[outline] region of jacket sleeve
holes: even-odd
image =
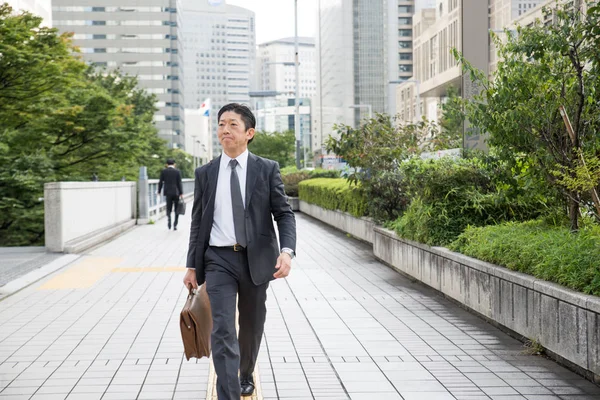
[[[281,176],[278,163],[274,162],[272,170],[270,174],[270,198],[271,212],[278,227],[280,243],[280,248],[289,248],[296,251],[296,226],[295,215],[290,206],[286,195],[284,191],[284,185]]]
[[[195,172],[195,177],[194,198],[192,210],[189,247],[187,258],[186,267],[195,269],[195,259],[199,232],[202,213],[202,189],[200,175],[200,167]]]
[[[161,193],[162,187],[163,189],[164,179],[164,170],[162,170],[160,176],[158,186],[158,193]]]
[[[182,184],[182,178],[181,173],[178,169],[177,178],[177,184],[179,192],[179,195],[183,195],[184,194]]]

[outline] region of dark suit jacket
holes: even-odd
[[[247,255],[253,284],[259,285],[272,280],[280,250],[273,224],[273,217],[277,224],[281,247],[296,249],[296,224],[294,214],[287,200],[278,165],[275,161],[265,159],[249,153],[247,169],[245,204],[245,223],[247,239]],[[195,268],[199,286],[205,281],[204,262],[204,254],[208,247],[213,221],[216,188],[221,157],[195,170],[195,189],[187,264],[187,268]]]
[[[183,194],[182,181],[181,174],[179,170],[175,168],[166,168],[161,171],[158,188],[158,192],[160,193],[164,184],[164,196],[178,196]]]

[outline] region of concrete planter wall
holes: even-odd
[[[359,239],[372,244],[374,241],[374,228],[375,226],[372,220],[368,218],[357,218],[347,213],[335,210],[328,210],[307,202],[300,200],[299,208],[301,212],[312,216],[338,229],[346,232]]]
[[[44,189],[45,221],[45,246],[49,251],[58,252],[77,252],[94,245],[135,225],[136,205],[136,182],[60,182],[45,184]]]
[[[293,211],[298,211],[300,210],[300,206],[299,204],[300,202],[298,197],[288,197],[288,201]]]
[[[557,359],[596,382],[600,381],[600,332],[600,298],[579,293],[555,284],[453,252],[441,247],[432,247],[400,238],[392,231],[373,226],[373,251],[375,256],[397,270],[412,277],[441,292],[500,326],[529,339],[535,339]],[[317,206],[301,203],[301,210],[314,217],[347,232],[344,226],[353,225],[350,221],[353,217],[339,212],[324,210]],[[339,217],[335,217],[335,213],[347,216],[342,224]],[[354,218],[354,224],[362,225],[364,220]]]

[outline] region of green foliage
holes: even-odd
[[[400,161],[411,155],[420,153],[423,148],[424,141],[431,136],[435,126],[430,123],[423,121],[419,123],[400,126],[394,126],[393,120],[388,115],[378,114],[356,129],[345,125],[335,125],[336,134],[329,137],[326,146],[327,151],[332,152],[342,158],[354,171],[347,178],[353,183],[360,181],[364,184],[373,174],[379,171],[392,171],[397,167]]]
[[[566,168],[563,170],[556,170],[551,172],[557,179],[557,183],[569,190],[575,192],[585,193],[595,189],[600,186],[600,158],[599,158],[593,154],[586,154],[580,153],[580,158],[584,161],[573,168]]]
[[[300,182],[311,178],[307,171],[299,171],[297,172],[289,173],[281,176],[284,184],[286,194],[290,197],[298,197],[298,187]]]
[[[577,175],[577,170],[582,167],[580,154],[587,154],[590,160],[600,157],[600,108],[597,103],[600,90],[600,67],[598,23],[600,19],[600,8],[591,6],[587,15],[569,9],[570,5],[553,4],[557,9],[553,24],[545,25],[540,21],[529,27],[519,27],[516,35],[507,31],[508,40],[505,44],[496,38],[500,61],[493,80],[489,83],[485,75],[471,67],[468,62],[457,55],[470,74],[484,89],[482,95],[466,105],[468,117],[473,124],[490,134],[489,143],[497,148],[501,156],[508,161],[514,160],[516,155],[522,155],[531,159],[546,178],[548,184],[560,189],[565,202],[570,202],[569,211],[572,230],[578,229],[579,206],[591,204],[590,197],[582,188],[597,185],[597,181],[586,184],[568,185],[573,180],[582,180],[586,175]],[[568,132],[559,109],[563,106],[573,126],[572,136]],[[572,179],[556,179],[556,170]],[[587,0],[590,6],[594,3]]]
[[[463,125],[465,118],[463,101],[459,93],[458,89],[453,86],[449,86],[446,101],[441,105],[440,132],[433,138],[435,145],[434,150],[452,149],[462,147],[463,129]]]
[[[383,171],[375,175],[369,180],[368,184],[363,186],[366,195],[369,200],[368,205],[368,214],[375,222],[380,223],[396,220],[406,209],[411,200],[407,192],[406,183],[407,183],[404,171],[400,168],[394,171]]]
[[[317,178],[339,178],[339,171],[319,169],[309,170],[302,170],[298,171],[294,165],[281,170],[282,178],[284,185],[286,194],[291,197],[298,197],[298,185],[302,180]]]
[[[295,164],[295,137],[293,131],[287,131],[282,133],[278,132],[258,132],[256,133],[252,142],[248,147],[251,152],[259,156],[267,158],[278,162],[281,168],[284,168]]]
[[[470,227],[454,242],[448,248],[478,259],[505,266],[510,269],[532,275],[541,279],[551,281],[588,294],[600,295],[600,271],[597,264],[600,259],[600,229],[597,225],[589,224],[576,233],[570,232],[568,228],[561,226],[551,226],[542,221],[532,221],[523,223],[509,222],[501,225],[482,227]]]
[[[158,179],[162,170],[165,168],[166,160],[170,158],[175,159],[176,167],[182,172],[182,178],[194,178],[194,172],[192,156],[185,152],[179,149],[173,149],[168,147],[161,143],[153,151],[157,151],[151,155],[144,158],[141,165],[147,166],[147,174],[150,179]]]
[[[531,192],[513,187],[502,180],[498,168],[493,168],[491,163],[484,163],[478,159],[461,159],[443,158],[436,160],[412,159],[401,166],[400,173],[403,177],[402,187],[404,195],[411,200],[407,209],[392,226],[400,236],[431,245],[446,245],[456,239],[467,226],[483,226],[513,220],[521,221],[535,218],[550,208],[546,198],[535,191]]]
[[[43,245],[44,227],[43,185],[50,181],[88,181],[95,172],[101,180],[137,180],[139,166],[144,165],[149,156],[165,149],[164,142],[159,139],[153,121],[156,98],[137,88],[135,79],[114,72],[105,74],[97,73],[82,61],[68,34],[59,35],[56,29],[40,28],[41,19],[28,13],[12,15],[10,6],[0,5],[0,164],[4,165],[0,172],[0,245]]]
[[[299,187],[299,198],[304,201],[327,209],[347,212],[356,217],[361,217],[366,215],[367,207],[367,201],[359,185],[355,185],[351,186],[346,179],[339,178],[335,179],[327,178],[315,178],[300,182]]]

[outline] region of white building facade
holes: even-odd
[[[250,105],[249,94],[254,77],[256,53],[255,17],[252,11],[239,7],[228,5],[221,1],[195,0],[182,0],[182,12],[183,50],[185,87],[185,109],[198,109],[209,98],[211,105],[210,113],[212,136],[212,148],[215,155],[220,153],[221,147],[216,135],[217,119],[217,112],[223,105],[234,102]],[[189,126],[190,132],[194,133],[195,127]]]
[[[270,132],[281,132],[289,130],[295,130],[295,92],[296,88],[295,67],[295,39],[291,37],[264,43],[258,46],[256,82],[255,86],[257,96],[253,102],[257,117],[258,129]],[[317,58],[314,38],[298,37],[299,66],[299,98],[300,108],[299,113],[301,145],[305,153],[309,153],[306,159],[312,161],[311,116],[311,100],[316,96],[316,72]],[[267,95],[272,92],[272,96]]]
[[[313,125],[313,148],[322,148],[328,136],[332,134],[334,124],[343,124],[356,126],[371,113],[381,113],[396,114],[396,86],[399,82],[411,79],[414,74],[413,35],[413,17],[416,10],[427,6],[433,0],[321,0],[318,15],[317,48],[318,57],[317,74],[317,95],[314,100]]]
[[[275,91],[282,94],[276,95],[277,99],[290,99],[295,98],[295,39],[291,37],[259,44],[256,62],[256,90],[261,91]],[[316,75],[317,58],[314,38],[304,37],[299,37],[298,41],[299,61],[299,73],[300,77],[299,98],[313,98],[316,94]]]
[[[74,44],[79,47],[85,60],[92,65],[109,69],[120,69],[123,73],[137,77],[139,86],[156,95],[158,99],[154,120],[160,135],[172,148],[184,148],[185,142],[182,79],[182,62],[180,50],[180,33],[178,28],[181,24],[178,4],[178,0],[153,0],[144,6],[137,0],[52,0],[53,25],[62,32],[73,32]]]
[[[501,40],[505,39],[504,29],[513,29],[512,25],[515,20],[535,9],[541,4],[549,2],[546,0],[490,0],[489,11],[490,31],[499,36]],[[496,65],[498,61],[497,54],[497,48],[490,39],[489,53],[490,65],[490,74],[496,69]]]

